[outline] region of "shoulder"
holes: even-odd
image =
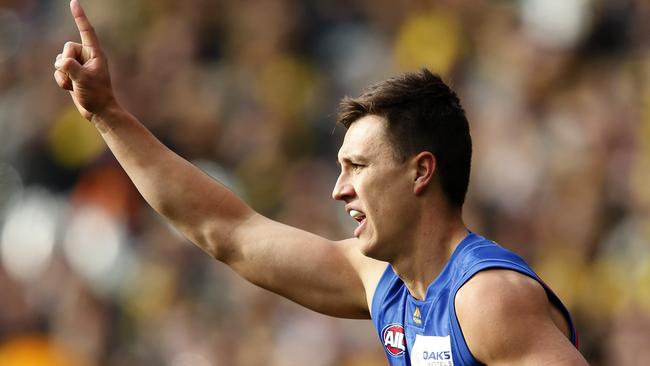
[[[455,298],[455,306],[459,323],[468,347],[476,359],[487,364],[526,364],[532,362],[548,362],[562,364],[581,364],[582,357],[561,330],[556,326],[551,316],[551,306],[543,286],[534,279],[514,271],[501,269],[489,269],[478,273],[459,289]]]
[[[522,302],[530,302],[529,306],[541,302],[533,300],[542,300],[546,301],[546,295],[544,290],[540,284],[534,279],[515,271],[507,269],[487,269],[477,273],[459,289],[456,298],[456,306],[463,308],[467,306],[494,306],[496,311],[503,306],[527,305]],[[515,301],[507,304],[501,300],[501,296],[506,296],[508,300]]]

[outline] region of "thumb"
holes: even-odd
[[[68,57],[58,59],[55,63],[55,68],[58,70],[63,72],[69,76],[73,80],[78,80],[81,74],[83,67],[76,59]]]

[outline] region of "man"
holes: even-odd
[[[358,223],[352,239],[335,242],[273,221],[255,212],[231,192],[161,144],[146,128],[120,106],[114,98],[106,61],[97,38],[78,1],[71,0],[71,9],[83,43],[67,42],[56,60],[54,77],[61,88],[69,90],[78,111],[95,126],[148,203],[208,254],[230,266],[245,279],[316,311],[337,317],[372,318],[391,365],[472,365],[482,363],[490,365],[585,365],[585,361],[575,347],[575,332],[567,311],[519,257],[467,230],[462,220],[461,210],[469,178],[471,143],[467,121],[457,97],[439,78],[426,70],[397,77],[375,85],[358,99],[344,99],[339,120],[348,130],[337,157],[342,169],[332,196],[346,203],[345,209]]]

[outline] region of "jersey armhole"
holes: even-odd
[[[450,319],[450,327],[453,341],[456,343],[457,349],[461,350],[461,358],[469,364],[482,364],[476,359],[467,345],[458,320],[455,307],[455,298],[458,290],[473,277],[479,272],[490,269],[500,269],[511,270],[536,280],[544,289],[549,300],[562,314],[567,322],[571,333],[570,338],[571,343],[577,348],[577,333],[572,319],[569,312],[555,293],[533,272],[525,267],[509,261],[497,260],[489,260],[477,263],[466,272],[458,283],[453,289],[453,295],[450,299],[449,310],[453,315]],[[465,358],[470,357],[471,361]]]
[[[373,322],[378,327],[378,319],[377,315],[381,306],[381,303],[385,297],[390,285],[391,281],[391,277],[395,276],[395,275],[389,263],[387,265],[377,284],[374,292],[370,309],[370,315]]]

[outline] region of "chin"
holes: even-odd
[[[372,257],[372,253],[374,248],[373,244],[366,238],[364,238],[361,236],[356,239],[358,239],[360,244],[359,247],[360,252],[364,255],[368,257]]]
[[[358,238],[361,243],[359,248],[362,254],[370,258],[382,261],[388,261],[389,259],[386,253],[382,253],[381,246],[376,241],[363,238]]]

